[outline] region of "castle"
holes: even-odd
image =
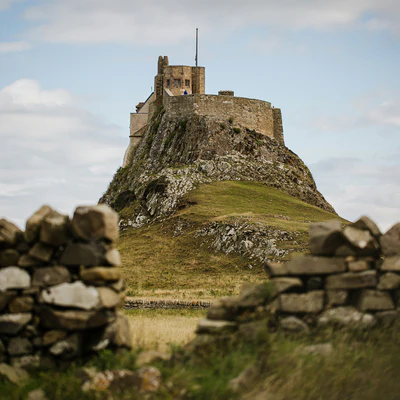
[[[136,107],[136,113],[130,113],[130,142],[123,161],[123,167],[127,166],[130,155],[141,139],[147,127],[148,122],[151,117],[155,104],[163,105],[164,109],[170,116],[183,119],[187,119],[195,115],[203,116],[219,122],[223,125],[232,125],[237,129],[250,129],[277,140],[280,144],[284,145],[281,110],[271,106],[271,103],[265,101],[234,96],[234,92],[229,90],[219,91],[218,95],[205,94],[205,67],[176,65],[169,65],[167,56],[160,56],[158,60],[158,70],[154,80],[154,91],[144,102],[140,102]]]

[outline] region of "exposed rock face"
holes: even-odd
[[[199,116],[186,120],[168,114],[161,110],[153,116],[142,139],[134,151],[128,166],[119,170],[114,177],[107,191],[99,201],[108,204],[118,212],[131,205],[128,219],[121,221],[121,226],[139,226],[149,219],[168,216],[176,210],[185,194],[195,188],[197,184],[225,180],[243,180],[258,181],[277,188],[306,202],[331,212],[335,212],[317,190],[310,171],[296,155],[277,141],[259,133],[247,130],[235,130],[230,126],[222,126],[211,117]]]

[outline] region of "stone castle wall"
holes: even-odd
[[[78,358],[89,356],[104,348],[131,347],[130,331],[127,319],[118,311],[124,302],[124,285],[119,268],[120,258],[114,244],[118,236],[118,215],[106,205],[89,207],[77,207],[72,220],[44,205],[27,220],[25,233],[6,219],[0,219],[0,362],[5,362],[17,367],[53,367]]]
[[[225,124],[231,123],[235,127],[239,129],[250,129],[275,139],[284,144],[281,114],[279,109],[271,108],[271,103],[259,100],[238,97],[219,95],[204,95],[170,96],[164,94],[163,102],[166,112],[173,117],[180,118],[189,118],[195,115],[199,115],[214,119]]]

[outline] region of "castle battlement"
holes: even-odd
[[[147,127],[148,122],[155,104],[163,105],[166,112],[172,117],[188,119],[196,114],[224,124],[231,124],[237,128],[253,130],[276,140],[284,146],[281,109],[272,107],[270,102],[261,100],[233,96],[235,92],[228,90],[220,91],[218,95],[205,94],[205,67],[179,66],[170,66],[166,56],[158,58],[158,71],[155,77],[155,90],[145,102],[138,104],[136,113],[130,113],[130,143],[124,158],[123,166],[126,166],[130,154],[140,141]]]

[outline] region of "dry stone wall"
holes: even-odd
[[[270,277],[270,283],[258,285],[245,285],[240,296],[218,300],[210,308],[206,319],[199,322],[198,334],[210,334],[245,331],[251,323],[267,324],[287,331],[306,332],[313,328],[330,325],[353,328],[369,328],[375,326],[387,326],[399,320],[400,314],[400,222],[383,235],[373,221],[366,217],[362,217],[357,222],[343,227],[339,220],[310,224],[310,254],[296,256],[285,264],[267,264],[266,269]]]
[[[72,219],[46,206],[41,207],[27,220],[25,232],[7,220],[0,218],[0,362],[5,362],[17,367],[53,367],[81,357],[89,356],[104,348],[131,348],[128,320],[117,310],[123,305],[125,285],[119,269],[120,257],[114,245],[118,235],[118,215],[105,204],[91,207],[77,207]]]

